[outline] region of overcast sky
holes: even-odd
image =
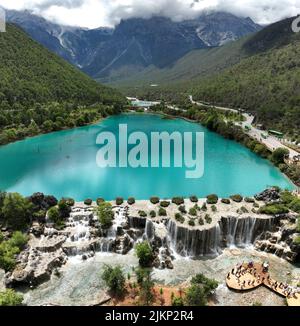
[[[262,24],[268,24],[290,16],[300,14],[300,0],[213,0],[0,0],[0,5],[8,9],[12,9],[21,10],[28,9],[48,19],[61,24],[94,28],[102,26],[113,26],[118,23],[122,18],[139,17],[147,18],[153,15],[160,15],[169,17],[176,21],[196,17],[203,9],[227,11],[245,17],[249,16],[256,22]]]

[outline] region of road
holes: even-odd
[[[246,113],[242,113],[245,119],[245,121],[241,123],[237,123],[237,125],[241,126],[244,130],[246,134],[247,134],[254,139],[262,143],[268,147],[272,152],[278,148],[285,148],[289,150],[290,156],[289,154],[290,159],[292,159],[297,156],[299,156],[299,153],[292,149],[282,144],[280,140],[273,136],[266,135],[266,132],[258,129],[253,125],[254,120],[254,116],[250,114]],[[210,105],[203,103],[194,101],[192,95],[190,95],[189,98],[192,104],[198,105],[201,106],[210,106]],[[215,108],[221,110],[239,113],[239,111],[231,108],[227,108],[223,107],[213,106]],[[246,125],[252,128],[249,131],[245,130]],[[263,134],[267,136],[267,138],[263,138]]]

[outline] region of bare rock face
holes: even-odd
[[[40,238],[33,236],[29,242],[28,248],[19,255],[17,261],[17,266],[13,272],[6,274],[5,281],[6,286],[13,286],[15,287],[21,285],[35,286],[50,279],[53,270],[61,266],[66,262],[67,258],[61,247],[67,236],[55,234],[51,236],[43,236]]]
[[[36,237],[41,237],[39,236],[43,235],[44,231],[44,226],[40,225],[42,224],[37,223],[33,223],[32,228],[31,226],[30,232]]]
[[[262,193],[255,195],[255,199],[259,201],[263,201],[269,203],[276,201],[280,199],[280,192],[278,189],[274,188],[270,188],[263,191]]]
[[[67,257],[66,256],[61,249],[53,252],[43,252],[36,249],[31,248],[28,252],[23,253],[20,258],[20,262],[12,273],[7,273],[5,281],[6,286],[11,287],[11,286],[15,287],[21,285],[35,286],[50,279],[52,272],[55,268],[61,267],[66,261]]]
[[[54,235],[53,237],[49,238],[45,238],[41,241],[33,245],[32,248],[37,250],[38,251],[46,253],[54,252],[60,249],[63,243],[65,242],[66,238],[65,236],[61,235]]]
[[[128,234],[123,234],[125,235],[119,236],[117,237],[114,243],[115,252],[123,255],[127,254],[133,247],[134,243],[132,239],[130,238]]]

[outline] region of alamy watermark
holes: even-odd
[[[166,132],[151,132],[150,136],[143,132],[133,132],[128,135],[128,128],[127,124],[119,124],[118,136],[111,132],[101,132],[97,137],[96,144],[101,146],[97,153],[96,162],[98,167],[103,168],[124,168],[128,167],[137,168],[168,168],[172,167],[179,168],[186,168],[185,177],[189,179],[197,179],[202,177],[204,173],[204,132],[174,132],[170,133]]]
[[[299,33],[300,31],[300,16],[299,16],[293,21],[292,26],[292,31],[296,33]]]
[[[6,14],[4,9],[0,8],[0,32],[6,32]]]

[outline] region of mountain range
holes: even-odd
[[[262,28],[249,18],[240,18],[228,13],[221,12],[211,13],[204,13],[197,19],[179,22],[174,22],[168,18],[160,17],[153,17],[149,19],[134,18],[122,21],[114,28],[100,28],[91,30],[58,25],[48,21],[27,11],[7,11],[7,17],[9,21],[18,25],[22,28],[34,39],[49,49],[81,69],[92,77],[103,82],[111,82],[118,81],[145,70],[150,67],[161,69],[171,66],[192,50],[218,47],[252,33],[258,32]]]

